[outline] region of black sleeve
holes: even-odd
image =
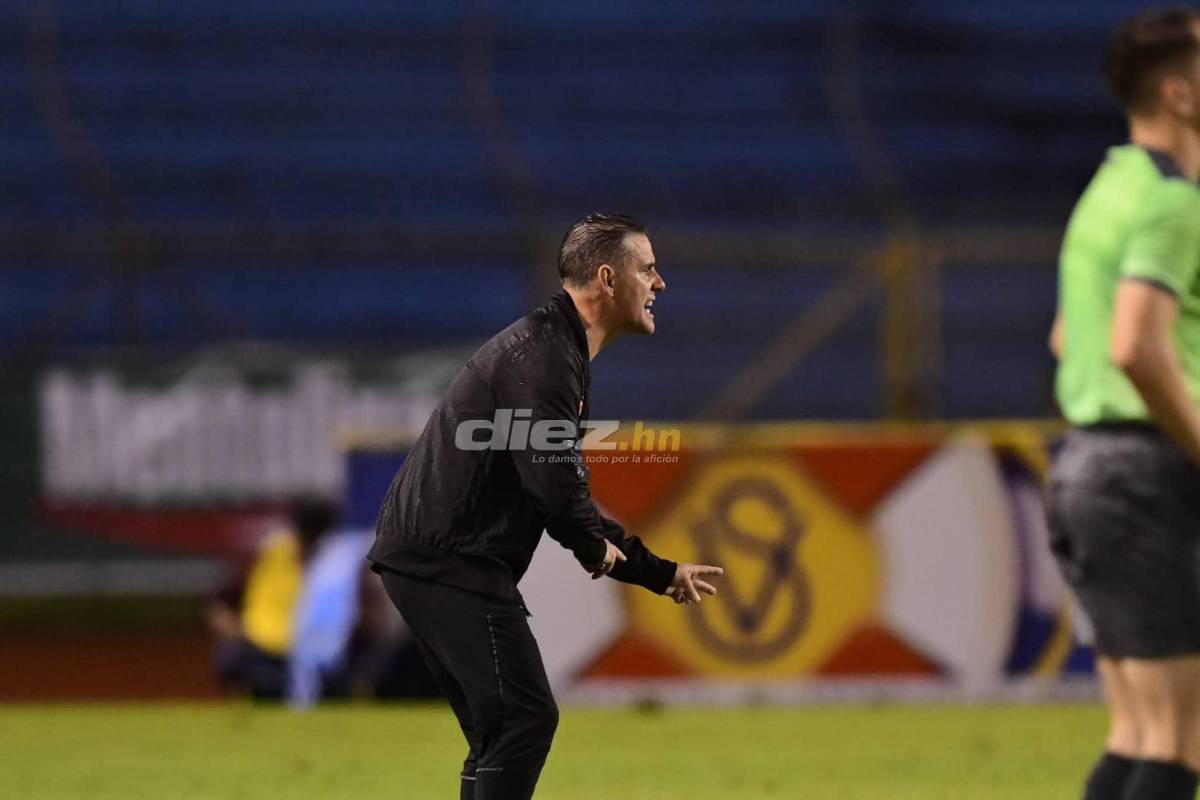
[[[498,373],[493,386],[497,410],[510,409],[523,420],[528,409],[531,443],[526,448],[509,450],[522,485],[545,520],[547,532],[584,564],[598,564],[605,555],[604,530],[587,485],[588,475],[578,442],[578,424],[583,391],[581,371],[568,355],[557,351],[547,344],[523,354]],[[570,444],[565,449],[541,450],[532,447],[533,432],[542,421],[557,425],[553,441]]]
[[[570,448],[546,451],[529,447],[509,451],[523,486],[545,519],[547,532],[586,566],[598,564],[605,555],[605,538],[617,545],[628,560],[616,565],[610,574],[616,580],[641,586],[660,594],[665,592],[674,576],[676,564],[656,557],[637,537],[625,537],[625,531],[619,524],[604,517],[593,502],[588,484],[589,471],[582,455],[579,433],[579,418],[583,394],[582,370],[569,356],[555,351],[542,358],[535,358],[532,353],[510,365],[494,387],[497,409],[528,409],[531,433],[539,421],[566,422],[563,435],[553,438],[570,443]]]
[[[638,536],[627,537],[623,528],[620,524],[601,515],[606,538],[616,544],[626,557],[626,561],[617,563],[609,574],[611,578],[623,582],[638,585],[658,594],[664,594],[674,577],[677,566],[676,562],[661,558],[656,555],[646,547]]]

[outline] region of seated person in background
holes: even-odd
[[[213,601],[208,610],[208,623],[219,639],[214,661],[218,679],[226,691],[249,695],[257,699],[279,699],[283,697],[287,678],[287,661],[292,645],[294,612],[301,589],[305,567],[323,537],[330,531],[337,519],[337,509],[326,501],[303,500],[294,504],[290,513],[291,525],[268,534],[244,578]]]
[[[370,690],[364,672],[368,669],[381,634],[381,598],[372,598],[366,588],[375,583],[362,580],[370,572],[364,562],[374,536],[373,531],[341,529],[322,538],[305,564],[302,584],[293,614],[292,633],[285,685],[285,700],[294,708],[307,708],[321,701],[346,698]]]

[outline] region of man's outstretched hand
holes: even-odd
[[[715,566],[682,563],[677,565],[677,569],[668,589],[665,594],[670,597],[678,604],[688,605],[701,602],[702,594],[714,595],[718,592],[715,587],[702,578],[706,576],[718,576],[723,575],[723,568]]]
[[[610,572],[618,562],[626,561],[626,557],[618,547],[610,541],[606,540],[606,553],[602,562],[596,565],[585,565],[585,568],[590,572],[593,580],[599,579]]]

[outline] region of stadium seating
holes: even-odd
[[[121,15],[104,5],[68,0],[54,4],[58,69],[73,114],[141,223],[302,229],[308,225],[389,224],[471,229],[558,225],[597,207],[626,208],[657,224],[739,231],[887,232],[872,190],[877,175],[861,162],[832,97],[833,41],[853,32],[859,54],[847,71],[858,83],[869,130],[899,178],[899,197],[925,226],[1039,225],[1058,229],[1107,145],[1122,137],[1119,120],[1100,89],[1095,66],[1107,29],[1139,4],[1018,0],[1000,8],[942,0],[857,3],[857,26],[847,26],[822,2],[513,2],[504,4],[355,2],[125,4]],[[136,278],[144,343],[184,348],[236,337],[345,346],[373,340],[408,347],[476,340],[520,313],[536,294],[528,266],[506,258],[451,267],[423,262],[275,264],[204,260]],[[829,283],[834,265],[781,274],[739,267],[696,269],[660,252],[671,287],[660,311],[661,333],[652,347],[622,343],[623,367],[596,364],[597,414],[686,417]],[[1051,413],[1043,342],[1054,304],[1053,267],[1009,269],[999,253],[993,266],[947,270],[943,279],[943,368],[932,409],[948,417]],[[96,222],[103,217],[43,121],[32,96],[46,68],[30,38],[34,4],[18,3],[0,12],[5,49],[24,56],[0,64],[1,221],[14,228]],[[882,415],[877,305],[862,312],[753,411],[759,417]],[[97,266],[50,260],[0,264],[0,340],[25,342],[68,287],[86,285]],[[56,344],[105,348],[118,342],[118,288],[101,272],[89,308]],[[193,293],[214,315],[180,311],[180,293]]]

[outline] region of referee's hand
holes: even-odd
[[[593,580],[599,579],[605,575],[609,574],[617,563],[626,561],[626,557],[618,547],[610,541],[605,540],[606,546],[606,553],[602,563],[588,567]]]
[[[717,592],[716,587],[701,578],[707,576],[718,576],[723,575],[723,568],[716,566],[681,563],[677,565],[677,569],[669,587],[665,594],[670,597],[678,604],[690,605],[701,601],[702,593],[714,596]]]

